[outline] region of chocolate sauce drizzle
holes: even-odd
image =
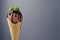
[[[7,13],[7,19],[9,14],[10,16],[12,13],[11,22],[14,23],[13,20],[13,16],[15,12],[15,17],[16,17],[18,13],[18,18],[20,23],[22,20],[21,21],[22,17],[22,16],[21,12],[19,12],[13,11],[11,14],[10,11],[8,15]]]

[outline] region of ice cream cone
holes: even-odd
[[[13,23],[7,18],[8,25],[10,32],[12,40],[18,40],[19,39],[19,35],[21,30],[20,30],[22,22],[19,22],[16,24]]]

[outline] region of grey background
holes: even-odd
[[[21,32],[19,39],[20,40],[60,40],[60,0],[1,0],[0,3],[0,40],[11,40],[11,39],[8,27],[6,17],[8,10],[9,7],[13,5],[16,6],[18,6],[19,7],[21,12],[23,16],[23,21],[22,25]]]

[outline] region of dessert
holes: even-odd
[[[22,19],[23,18],[21,13],[18,7],[13,6],[12,5],[9,9],[7,16],[8,27],[9,27],[10,32],[12,40],[18,40],[19,38],[20,31],[21,31]]]

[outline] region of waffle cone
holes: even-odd
[[[21,26],[21,22],[20,22],[16,24],[13,23],[7,18],[8,25],[10,32],[12,40],[18,40],[19,38],[20,30]]]

